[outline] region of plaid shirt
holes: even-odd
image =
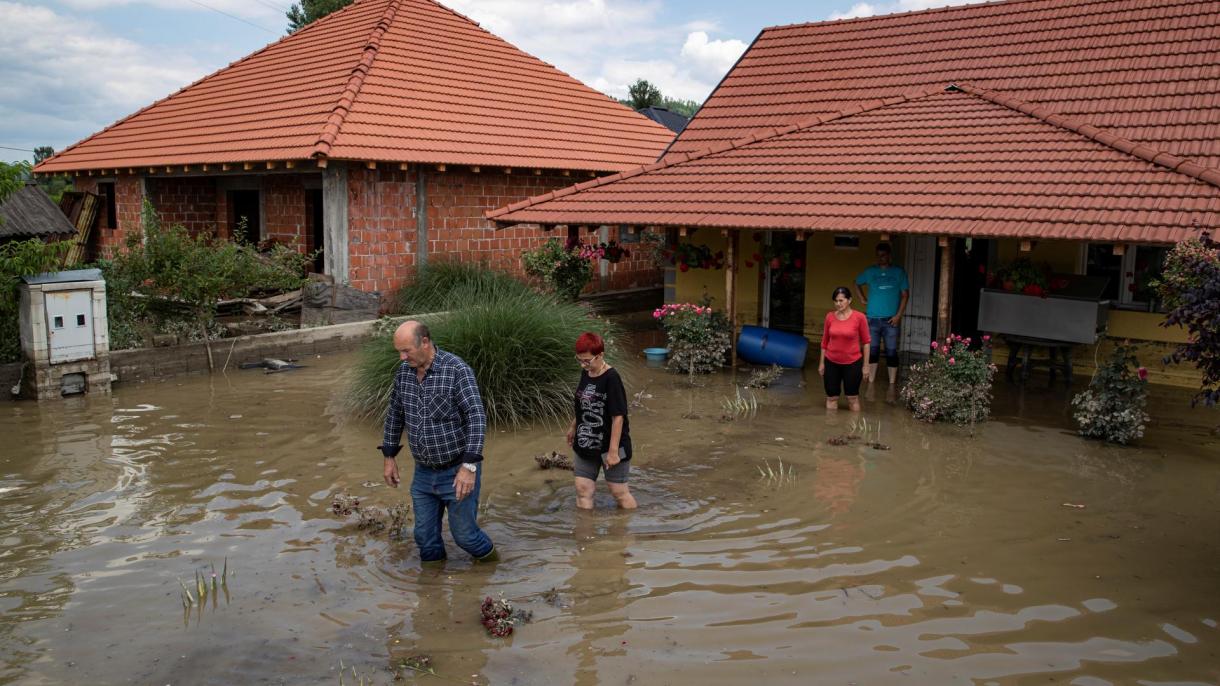
[[[453,354],[437,349],[435,356],[421,383],[415,369],[404,362],[399,367],[391,391],[381,450],[386,457],[395,457],[400,450],[401,433],[406,429],[410,451],[417,463],[431,468],[444,467],[460,462],[481,463],[486,425],[486,416],[473,372],[465,362]]]

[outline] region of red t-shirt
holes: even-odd
[[[840,321],[835,315],[834,310],[828,313],[825,320],[821,346],[825,353],[826,359],[837,364],[851,364],[862,358],[861,347],[871,343],[867,319],[863,313],[854,310],[846,320]]]

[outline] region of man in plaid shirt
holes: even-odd
[[[384,480],[389,485],[397,489],[400,479],[396,456],[401,451],[400,438],[405,428],[415,468],[410,491],[415,515],[414,536],[423,562],[443,561],[447,555],[441,535],[444,512],[448,509],[450,530],[456,543],[476,560],[491,561],[498,558],[491,541],[477,525],[477,507],[481,477],[486,416],[472,370],[462,359],[435,347],[426,326],[416,321],[406,321],[396,329],[393,341],[402,361],[393,382],[381,449],[384,456]]]

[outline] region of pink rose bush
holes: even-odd
[[[714,372],[722,366],[730,345],[730,327],[726,316],[706,304],[676,303],[664,305],[653,311],[653,318],[659,322],[667,333],[667,346],[670,352],[668,367],[673,371],[691,374],[702,374]]]
[[[984,336],[979,347],[972,347],[972,338],[952,334],[944,340],[931,342],[931,354],[928,360],[911,366],[901,393],[902,399],[917,419],[928,422],[946,421],[961,425],[973,424],[984,420],[990,415],[991,389],[996,367],[991,361],[990,336]]]

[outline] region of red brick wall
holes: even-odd
[[[266,239],[297,247],[303,253],[306,249],[308,230],[305,189],[302,176],[294,174],[264,176],[262,180],[263,233]]]
[[[493,267],[521,275],[520,253],[538,246],[552,235],[566,241],[566,232],[545,232],[535,227],[516,227],[499,230],[482,216],[485,211],[574,184],[582,179],[557,173],[536,174],[516,170],[510,175],[500,170],[477,173],[461,168],[443,172],[427,171],[428,233],[428,259],[485,262]],[[413,273],[417,251],[416,221],[411,212],[416,198],[415,173],[392,170],[369,170],[356,168],[349,171],[349,194],[350,280],[354,287],[388,293],[398,287]],[[609,266],[607,289],[660,285],[661,273],[648,258],[633,251],[631,258]],[[583,242],[597,242],[597,231],[580,236]],[[597,290],[600,284],[596,272],[588,290]],[[617,239],[618,229],[611,229],[610,239]]]
[[[116,213],[117,228],[109,229],[101,229],[91,240],[91,250],[100,255],[105,254],[123,245],[127,235],[140,228],[144,193],[142,177],[123,175],[115,178]],[[73,183],[76,190],[97,193],[97,178],[86,177],[75,177]]]
[[[183,177],[181,178],[150,178],[146,181],[149,198],[164,226],[181,225],[192,234],[217,233],[217,186],[215,177]]]

